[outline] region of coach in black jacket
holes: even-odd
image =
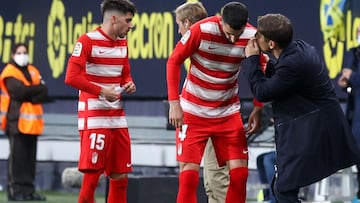
[[[268,14],[258,18],[258,31],[254,39],[250,40],[245,50],[246,58],[242,63],[242,70],[248,80],[251,89],[254,95],[259,101],[266,102],[271,101],[272,105],[275,125],[276,147],[277,156],[276,165],[277,170],[273,185],[273,190],[278,203],[289,203],[300,202],[297,197],[300,187],[316,182],[343,168],[349,167],[358,162],[360,153],[336,96],[333,85],[328,77],[328,73],[315,49],[304,41],[297,40],[292,41],[293,31],[290,19],[280,14]],[[259,63],[259,54],[261,50],[274,56],[277,60],[273,68],[266,71],[266,76],[262,73]]]

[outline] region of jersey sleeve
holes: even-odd
[[[166,69],[166,75],[168,91],[168,101],[175,100],[179,100],[179,91],[180,79],[181,67],[185,60],[189,57],[196,52],[200,44],[201,36],[200,25],[194,26],[183,35],[181,39],[177,44],[169,58],[167,62]]]
[[[267,61],[269,60],[267,55],[266,57],[264,54],[261,54],[260,57],[260,67],[264,74],[265,74],[267,65]],[[253,104],[254,106],[263,107],[264,105],[264,103],[260,102],[254,97],[253,100]]]
[[[133,81],[131,74],[130,63],[128,57],[126,61],[126,62],[123,67],[122,73],[121,86],[131,81]]]
[[[87,80],[85,75],[85,71],[86,63],[91,54],[91,44],[89,39],[86,35],[82,35],[75,44],[73,52],[69,59],[67,66],[65,78],[65,83],[77,89],[91,94],[98,95],[100,94],[101,87],[94,84]]]

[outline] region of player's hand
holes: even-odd
[[[136,92],[136,86],[134,82],[132,81],[129,82],[122,86],[122,87],[126,93],[132,93]]]
[[[112,102],[113,102],[119,99],[119,93],[115,90],[115,86],[112,86],[108,88],[106,87],[101,88],[100,95],[102,97],[106,99],[107,101]]]
[[[169,123],[175,127],[176,128],[181,128],[181,127],[183,124],[183,111],[180,105],[180,101],[179,100],[175,100],[173,101],[169,101],[169,107],[170,105],[169,112]]]
[[[248,43],[245,48],[245,52],[246,58],[247,58],[254,55],[258,55],[260,54],[260,50],[255,37],[251,38],[248,42]]]
[[[253,109],[253,110],[250,115],[248,120],[248,124],[246,129],[246,133],[250,135],[257,132],[261,127],[261,117],[262,107],[256,106]]]

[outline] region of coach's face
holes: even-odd
[[[270,51],[269,42],[268,44],[269,40],[267,39],[266,39],[264,35],[262,35],[258,30],[258,33],[257,31],[255,35],[256,41],[256,42],[258,45],[261,51],[265,52],[269,52]]]

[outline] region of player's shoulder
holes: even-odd
[[[209,17],[197,22],[195,26],[194,25],[195,29],[197,29],[201,31],[199,32],[205,33],[209,33],[217,35],[221,35],[220,22],[220,17],[218,16],[213,16]]]
[[[81,36],[81,37],[88,38],[90,40],[106,40],[106,36],[102,33],[100,29],[97,29],[93,30],[89,32],[88,32]]]
[[[245,27],[244,31],[240,37],[240,39],[251,39],[249,38],[254,37],[257,31],[256,27],[254,26],[249,23],[247,23]]]

